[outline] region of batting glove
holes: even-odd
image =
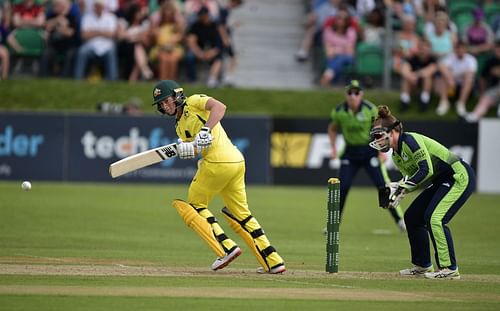
[[[197,146],[198,152],[208,149],[211,145],[213,138],[210,132],[210,128],[206,127],[202,127],[198,134],[196,135],[195,140],[195,145]]]
[[[191,159],[195,158],[195,152],[193,143],[188,142],[184,142],[180,139],[178,140],[177,149],[179,156],[180,159]]]

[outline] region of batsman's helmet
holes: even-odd
[[[153,104],[151,105],[156,105],[159,112],[165,115],[165,113],[159,104],[169,97],[173,96],[176,107],[179,107],[185,104],[186,97],[185,96],[183,90],[176,81],[170,80],[162,80],[155,85],[153,92]]]

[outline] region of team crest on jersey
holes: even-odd
[[[154,91],[153,96],[155,97],[159,97],[157,96],[161,95],[161,90],[159,88],[155,88]]]
[[[365,119],[366,119],[364,114],[360,112],[356,114],[356,119],[360,121],[365,121]]]
[[[408,161],[409,158],[407,154],[403,151],[401,154],[401,156],[404,162]]]
[[[185,109],[183,114],[184,116],[184,118],[188,118],[189,116],[189,111],[186,109]]]

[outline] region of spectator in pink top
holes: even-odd
[[[356,30],[349,24],[350,16],[346,8],[341,8],[338,13],[335,23],[330,27],[324,29],[322,41],[327,63],[326,68],[321,77],[320,82],[321,86],[329,86],[336,76],[340,75],[344,70],[345,67],[351,65],[354,60],[354,54],[357,37]]]
[[[494,34],[490,27],[484,20],[484,13],[481,8],[476,8],[472,13],[474,17],[474,23],[467,28],[463,36],[463,41],[466,43],[468,52],[477,57],[480,53],[490,53],[494,46]]]

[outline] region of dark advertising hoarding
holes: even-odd
[[[0,113],[0,179],[9,179],[20,180],[27,179],[60,180],[63,178],[63,169],[65,162],[64,154],[65,136],[64,138],[65,126],[64,119],[61,115],[45,114],[20,114]]]
[[[130,155],[176,141],[173,118],[112,116],[102,115],[64,115],[0,113],[0,179],[11,179],[87,181],[113,181],[108,172],[109,164]],[[270,120],[266,118],[246,118],[226,117],[222,123],[234,143],[245,156],[247,168],[247,183],[270,183],[269,158],[269,144]],[[152,182],[160,181],[169,183],[190,181],[196,170],[197,160],[181,160],[177,158],[168,160],[120,177],[116,180],[131,182],[143,181]]]
[[[325,185],[330,177],[339,177],[338,170],[340,166],[340,159],[330,159],[331,151],[330,141],[327,133],[328,119],[309,119],[279,118],[274,120],[271,136],[271,165],[273,169],[274,184],[310,184]],[[440,121],[409,121],[404,123],[404,130],[417,132],[428,136],[440,142],[473,166],[474,170],[477,166],[477,144],[478,130],[477,125],[458,122]],[[370,185],[371,181],[364,170],[360,170],[354,181],[354,185]],[[399,179],[400,175],[395,168],[389,155],[385,164],[391,178],[395,180]],[[337,139],[337,150],[341,150],[346,146],[341,134]]]

